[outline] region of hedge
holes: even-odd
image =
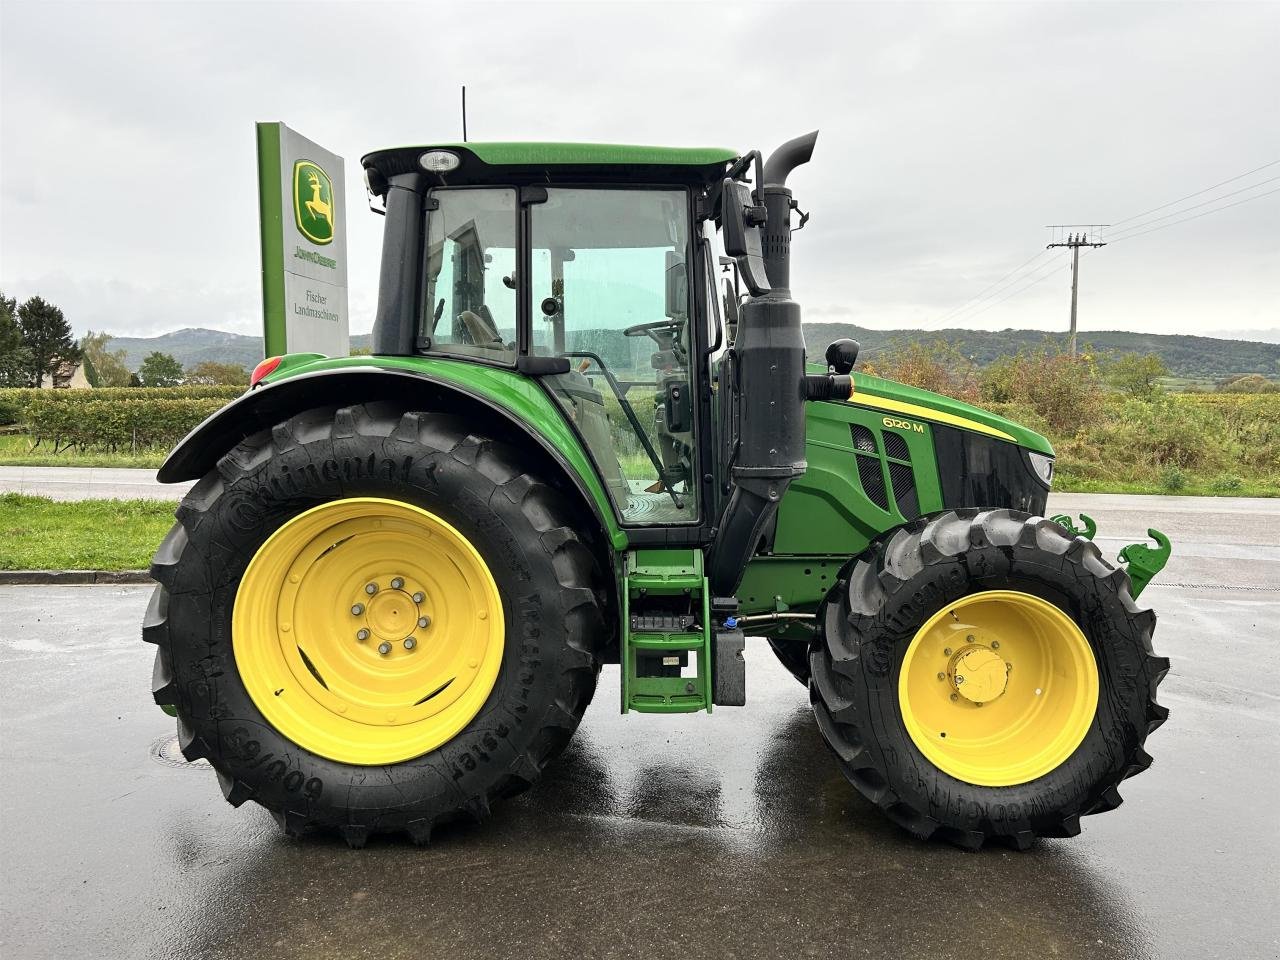
[[[116,388],[89,390],[0,390],[0,413],[17,410],[12,422],[20,422],[31,435],[37,446],[48,443],[55,453],[69,447],[81,449],[132,450],[171,446],[209,415],[243,392],[241,387]]]
[[[50,390],[29,388],[0,388],[0,426],[15,424],[32,425],[28,410],[31,405],[38,402],[42,408],[53,406],[64,406],[76,409],[97,403],[107,402],[132,404],[156,401],[199,400],[208,401],[216,400],[215,408],[243,393],[245,388],[238,386],[182,386],[169,388],[119,388]]]

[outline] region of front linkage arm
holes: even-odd
[[[1171,554],[1171,544],[1169,539],[1157,530],[1148,528],[1148,536],[1158,545],[1153,548],[1144,542],[1127,545],[1118,553],[1118,560],[1125,565],[1131,581],[1131,595],[1135,600],[1155,576],[1164,568]],[[1080,536],[1092,541],[1097,529],[1096,521],[1084,514],[1080,514],[1079,519],[1083,525],[1083,529],[1078,528],[1069,515],[1056,515],[1050,519],[1061,525],[1074,536]]]

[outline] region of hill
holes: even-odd
[[[1099,351],[1154,353],[1160,356],[1174,376],[1208,379],[1251,373],[1280,378],[1280,344],[1182,335],[1151,334],[1122,331],[1082,332],[1079,342]],[[915,341],[942,341],[952,345],[962,354],[981,366],[1001,355],[1040,346],[1050,339],[1044,332],[1028,330],[985,331],[964,329],[924,330],[875,330],[847,324],[807,323],[804,330],[811,354],[818,359],[827,343],[840,337],[853,337],[862,343],[864,357],[871,359],[881,351]],[[263,355],[261,338],[201,328],[187,328],[151,338],[116,337],[110,343],[109,349],[125,351],[127,366],[135,372],[148,352],[158,351],[170,354],[187,367],[205,360],[238,363],[250,369]],[[617,354],[628,352],[617,331],[581,331],[595,341],[619,340]],[[366,334],[352,336],[352,347],[367,347],[371,338]],[[600,351],[608,357],[616,352],[607,348]]]

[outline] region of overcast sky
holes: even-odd
[[[63,307],[74,327],[143,336],[194,325],[254,334],[261,330],[254,120],[280,120],[347,158],[352,332],[371,326],[382,219],[366,212],[358,156],[372,148],[459,138],[459,84],[467,83],[472,140],[538,139],[771,148],[792,135],[821,128],[815,160],[791,181],[812,222],[795,240],[794,288],[808,320],[847,320],[867,326],[1066,327],[1070,277],[1054,252],[1030,263],[1026,276],[960,312],[957,308],[1044,248],[1048,223],[1116,223],[1280,158],[1280,4],[662,4],[99,3],[5,2],[0,7],[0,289],[21,298],[38,293]],[[1165,228],[1104,248],[1081,260],[1081,328],[1224,334],[1280,327],[1280,194],[1247,200],[1280,186],[1280,164],[1134,221]],[[1200,213],[1245,198],[1238,206],[1175,226],[1170,211]]]

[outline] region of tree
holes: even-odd
[[[23,341],[21,329],[17,319],[17,308],[16,299],[6,297],[0,291],[0,386],[9,387],[27,386],[31,359]]]
[[[72,337],[70,326],[60,309],[37,296],[32,296],[19,307],[17,313],[24,345],[30,355],[28,366],[28,386],[39,387],[45,375],[52,375],[64,361],[79,362],[81,352]]]
[[[181,363],[170,355],[155,350],[144,358],[138,372],[138,378],[144,387],[167,387],[176,386],[182,383],[184,372]]]
[[[1140,355],[1136,353],[1125,353],[1110,362],[1105,369],[1106,380],[1114,388],[1133,397],[1144,400],[1154,399],[1161,391],[1158,379],[1168,376],[1169,372],[1162,359],[1156,354]]]
[[[130,372],[125,362],[125,350],[109,351],[107,346],[112,337],[105,332],[96,334],[90,329],[81,341],[80,347],[85,360],[96,372],[98,380],[96,386],[107,387],[125,387],[129,385]]]
[[[187,369],[185,379],[186,384],[209,385],[247,385],[249,380],[249,371],[237,364],[212,361],[203,361]]]

